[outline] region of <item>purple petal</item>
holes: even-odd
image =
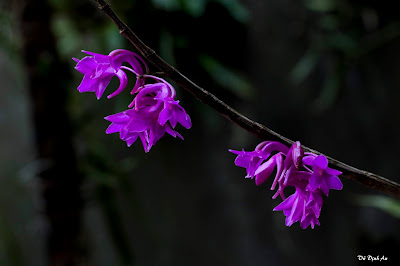
[[[309,185],[311,189],[312,190],[313,190],[317,189],[320,185],[321,181],[321,177],[316,173],[313,173],[311,177],[310,176]]]
[[[166,133],[167,133],[173,136],[174,137],[178,137],[182,139],[183,141],[183,138],[178,132],[174,130],[167,124],[165,126]]]
[[[138,98],[136,97],[133,101],[133,102],[135,105],[135,110],[144,109],[148,112],[153,110],[150,109],[154,109],[154,111],[162,104],[155,100],[151,97],[146,97]]]
[[[329,188],[326,182],[321,182],[320,187],[321,191],[327,196],[329,195]]]
[[[141,75],[145,73],[142,66],[139,61],[140,60],[146,68],[147,70],[147,66],[146,64],[142,59],[142,58],[135,53],[125,50],[121,49],[117,52],[120,52],[115,56],[114,56],[112,62],[111,60],[111,65],[116,69],[117,69],[121,66],[123,62],[126,62],[131,65],[132,69],[138,74]]]
[[[287,184],[290,179],[292,179],[292,174],[295,170],[295,166],[293,165],[285,172],[284,173],[284,178],[285,176],[283,183],[285,185]]]
[[[176,117],[175,115],[171,115],[169,119],[170,125],[173,127],[171,128],[175,128],[177,124],[177,122],[178,122]]]
[[[148,143],[147,139],[149,138],[145,136],[147,136],[147,132],[142,132],[144,133],[140,133],[139,136],[141,141],[143,145],[143,147],[146,153],[150,151],[151,147]]]
[[[301,147],[301,145],[299,141],[296,141],[293,145],[294,147],[292,153],[293,161],[296,168],[298,169],[300,168],[302,163],[302,159],[304,155],[304,151]]]
[[[262,150],[263,147],[266,147],[264,146],[272,141],[264,141],[260,143],[256,146],[255,151],[259,151]]]
[[[129,131],[126,126],[124,127],[122,127],[120,131],[120,138],[121,140],[125,140],[129,139],[130,136],[134,133],[138,134],[136,133],[138,132],[129,132]]]
[[[315,156],[306,156],[304,157],[303,158],[303,163],[307,165],[311,166],[315,158]]]
[[[168,89],[166,85],[163,83],[157,83],[153,84],[148,84],[144,86],[142,90],[135,96],[140,98],[152,93],[157,93],[162,90]]]
[[[128,83],[128,81],[127,76],[125,72],[121,70],[118,70],[116,74],[117,77],[119,78],[120,84],[116,91],[115,91],[106,97],[109,99],[117,95],[123,91],[126,87]]]
[[[95,85],[97,81],[96,80],[89,77],[89,75],[85,75],[82,80],[82,81],[78,87],[77,90],[82,93],[83,92],[94,92],[95,90]]]
[[[106,88],[109,84],[112,78],[112,76],[107,76],[101,79],[99,77],[98,82],[98,86],[95,92],[97,99],[100,99],[104,92]]]
[[[305,180],[309,180],[312,174],[312,173],[304,171],[295,171],[291,174],[291,178],[296,179]]]
[[[137,79],[133,88],[131,92],[129,93],[132,95],[138,92],[139,92],[139,88],[145,85],[145,78],[143,77],[137,77]]]
[[[335,169],[334,169],[327,167],[327,169],[325,170],[327,174],[334,176],[338,176],[342,174],[342,172]]]
[[[185,139],[176,131],[174,131],[177,137],[178,137],[183,140]]]
[[[247,172],[246,178],[253,177],[256,170],[262,162],[262,159],[256,156],[253,156],[254,152],[247,152],[243,151],[243,152],[239,154],[235,160],[235,163],[237,166],[246,168],[246,172]],[[230,152],[234,152],[236,153],[237,151],[230,150],[232,151]]]
[[[239,155],[239,157],[238,155],[234,162],[236,166],[247,168],[251,161],[252,157],[250,156],[243,155]]]
[[[292,154],[293,152],[294,146],[292,145],[286,155],[286,158],[284,164],[284,169],[286,169],[286,170],[290,168],[293,164],[293,158]]]
[[[115,113],[117,114],[110,115],[104,118],[105,120],[116,123],[125,123],[127,122],[132,118],[124,113],[126,112],[121,112],[119,113]]]
[[[79,61],[75,67],[75,69],[82,73],[82,74],[93,73],[95,72],[97,65],[93,58],[91,57],[85,57]]]
[[[287,146],[279,142],[273,141],[268,141],[267,143],[263,142],[264,143],[265,143],[263,148],[261,150],[263,158],[268,158],[273,151],[278,151],[283,153],[286,154],[288,153],[289,149]],[[256,149],[259,147],[258,145]]]
[[[138,134],[135,135],[126,140],[127,146],[129,147],[137,140],[138,136]]]
[[[119,124],[114,123],[110,124],[108,128],[106,130],[106,134],[110,134],[118,132],[122,131],[120,130],[126,125],[124,124]]]
[[[314,159],[313,164],[314,165],[322,169],[326,169],[328,165],[328,161],[326,157],[324,155],[320,155],[318,156]]]
[[[273,157],[267,161],[260,166],[255,172],[256,177],[255,178],[255,183],[258,187],[260,185],[267,180],[268,177],[270,176],[276,165],[276,157]]]
[[[96,56],[102,55],[97,53],[96,53],[84,50],[81,50],[81,52],[85,53],[93,57]],[[104,54],[103,56],[105,56]]]
[[[297,196],[294,201],[292,207],[291,211],[289,216],[287,216],[286,221],[286,226],[290,227],[292,224],[299,220],[299,218],[302,206],[301,205],[301,201],[300,197]]]
[[[305,229],[310,225],[312,217],[313,216],[309,215],[305,217],[305,219],[300,222],[300,227],[303,229]],[[313,226],[312,227],[313,229]]]
[[[271,187],[271,190],[274,190],[276,185],[278,182],[283,170],[283,160],[282,155],[283,154],[279,153],[275,155],[277,159],[276,160],[277,170],[275,178]]]
[[[164,125],[170,118],[172,116],[173,112],[172,108],[168,108],[170,107],[168,106],[166,107],[161,111],[159,116],[158,121],[160,125]]]
[[[138,115],[132,116],[126,127],[128,131],[133,132],[142,132],[149,129],[153,126],[153,122],[146,117],[147,116],[141,116],[139,113]]]
[[[156,124],[151,128],[150,133],[149,140],[149,144],[150,146],[154,146],[159,139],[165,134],[165,128],[159,125],[160,124]]]
[[[318,214],[317,217],[319,217],[319,213],[322,207],[323,203],[323,198],[321,194],[319,193],[312,193],[312,198],[315,203],[319,208]]]
[[[275,211],[281,211],[285,210],[290,209],[292,208],[293,204],[296,199],[297,198],[295,194],[292,194],[285,200],[278,205],[272,210]]]
[[[178,122],[183,126],[188,129],[191,127],[191,122],[190,118],[182,107],[178,105],[176,105],[174,109],[174,114],[173,114]]]
[[[239,151],[230,149],[228,151],[237,155],[243,155],[247,152],[243,150],[241,151]]]
[[[304,221],[302,221],[301,220],[300,225],[302,229],[306,229],[310,224],[312,229],[314,229],[315,224],[316,225],[320,225],[319,224],[318,218],[312,215],[313,214],[309,214],[305,217]]]
[[[88,52],[84,51],[86,52],[84,53],[91,54],[92,54],[96,63],[101,64],[105,64],[110,65],[111,63],[111,56],[96,53]]]
[[[124,129],[126,128],[122,128],[120,132],[120,136],[121,140],[127,141],[128,140],[131,138],[135,138],[141,133],[134,132],[130,132],[126,130]]]
[[[327,184],[330,189],[341,190],[343,187],[343,185],[340,179],[336,176],[328,176],[326,179]]]

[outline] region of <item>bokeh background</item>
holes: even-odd
[[[117,48],[134,49],[118,32],[112,22],[98,10],[94,1],[40,0],[0,1],[0,265],[318,265],[362,265],[356,255],[387,256],[387,264],[400,265],[400,203],[343,178],[344,190],[332,192],[325,200],[320,219],[321,225],[315,229],[301,230],[297,222],[289,228],[285,226],[283,213],[271,211],[280,201],[271,199],[270,183],[257,188],[252,180],[244,179],[245,171],[233,165],[234,157],[227,149],[252,149],[260,141],[200,102],[182,88],[177,87],[178,98],[192,118],[193,126],[191,130],[180,129],[184,142],[165,135],[147,155],[139,142],[129,148],[115,135],[104,134],[108,124],[102,117],[124,110],[131,99],[128,91],[110,100],[96,100],[94,94],[79,94],[76,89],[82,77],[74,68],[72,57],[83,58],[82,49],[105,54]],[[143,41],[184,74],[247,116],[290,138],[358,168],[367,170],[399,182],[400,158],[399,96],[400,72],[400,17],[394,3],[385,1],[315,0],[263,0],[145,0],[112,0],[112,7]],[[114,79],[108,91],[119,85]]]

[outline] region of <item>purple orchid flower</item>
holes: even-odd
[[[312,154],[303,158],[303,163],[312,167],[313,173],[310,179],[310,189],[313,190],[320,188],[327,197],[329,193],[329,189],[341,190],[343,187],[342,183],[338,177],[342,172],[328,167],[328,161],[326,157],[322,155],[315,156],[317,155]]]
[[[255,182],[257,186],[265,182],[276,168],[275,178],[270,189],[274,191],[278,184],[277,192],[271,197],[274,199],[281,195],[283,202],[276,207],[274,211],[282,210],[286,218],[286,225],[289,226],[298,221],[303,229],[311,225],[313,229],[315,225],[319,225],[319,217],[323,202],[322,193],[328,196],[329,189],[341,190],[343,186],[338,176],[341,172],[328,167],[328,159],[324,156],[311,153],[305,153],[301,146],[300,142],[294,142],[290,148],[278,142],[272,141],[264,141],[258,145],[254,151],[244,151],[228,150],[239,156],[234,160],[237,166],[246,168],[247,173],[246,178],[253,178],[255,175]],[[295,193],[286,198],[284,192],[287,186],[295,187]]]
[[[257,170],[260,166],[264,159],[266,159],[270,156],[272,152],[276,151],[281,152],[285,154],[288,152],[288,148],[281,143],[274,141],[265,141],[256,146],[255,150],[250,152],[245,151],[229,150],[231,152],[238,155],[235,161],[235,163],[237,166],[246,168],[247,176],[246,174],[245,178],[253,178],[255,175]],[[272,168],[271,172],[274,169]]]
[[[122,92],[126,87],[128,83],[128,79],[126,74],[123,70],[128,70],[134,73],[139,77],[149,70],[145,62],[135,53],[121,49],[116,49],[108,55],[104,55],[86,51],[81,51],[89,55],[80,60],[75,58],[72,59],[77,63],[75,69],[85,75],[81,83],[78,87],[78,92],[95,92],[97,99],[101,98],[106,88],[114,76],[118,78],[120,82],[120,84],[116,91],[110,94],[107,98],[111,98]],[[136,91],[139,86],[143,84],[143,80],[138,78],[133,90]],[[124,62],[128,63],[132,68],[121,66]]]
[[[78,88],[78,92],[94,92],[99,100],[113,77],[117,77],[120,82],[120,86],[106,98],[111,98],[122,92],[126,87],[128,83],[128,79],[125,71],[129,71],[136,75],[136,82],[130,94],[138,94],[128,106],[130,109],[104,118],[111,122],[105,133],[109,134],[120,132],[120,138],[130,146],[139,138],[143,145],[145,151],[148,152],[165,133],[175,137],[184,138],[178,133],[174,129],[178,123],[187,129],[191,127],[191,119],[184,109],[180,106],[179,101],[175,100],[176,92],[172,85],[160,78],[146,74],[149,70],[147,65],[143,59],[135,53],[121,49],[117,49],[106,55],[90,52],[82,51],[88,55],[81,60],[74,58],[72,59],[78,63],[75,68],[84,75],[83,79]],[[154,83],[145,84],[149,80]],[[122,65],[125,63],[129,66]]]
[[[283,160],[282,153],[280,152],[272,157],[261,165],[259,166],[255,172],[255,177],[256,175],[255,182],[258,187],[260,185],[267,180],[267,179],[272,173],[275,168],[276,165],[277,169],[276,177],[280,176],[283,169],[282,170]]]
[[[279,175],[277,174],[274,180],[271,189],[273,191],[278,183],[279,186],[272,198],[275,199],[279,194],[283,200],[285,199],[284,190],[288,185],[289,180],[293,179],[295,180],[300,179],[304,179],[308,177],[308,173],[303,171],[299,171],[302,165],[302,159],[304,155],[304,151],[302,150],[300,142],[296,140],[292,145],[285,155],[287,155],[283,165],[283,169],[279,171]]]
[[[180,134],[173,129],[179,123],[187,129],[191,127],[191,122],[190,118],[185,111],[179,104],[179,102],[174,100],[175,95],[175,91],[171,85],[164,80],[146,74],[146,78],[153,78],[160,82],[152,84],[148,84],[140,88],[134,100],[130,105],[131,109],[125,111],[120,113],[105,117],[106,120],[112,122],[106,131],[107,134],[120,132],[120,138],[126,142],[129,147],[135,142],[138,137],[141,139],[145,152],[148,152],[165,133],[167,133],[174,137],[184,138]]]
[[[260,151],[255,151],[249,152],[242,150],[244,151],[228,150],[231,152],[238,155],[234,162],[236,166],[246,168],[246,174],[245,178],[253,178],[255,174],[256,171],[262,162],[262,158],[261,153]]]
[[[317,192],[306,191],[299,186],[296,186],[296,192],[290,196],[272,210],[277,211],[282,211],[286,217],[285,225],[289,227],[295,222],[299,221],[302,229],[306,229],[310,224],[313,229],[315,225],[319,225],[319,220],[320,212],[322,207],[323,201],[321,194]]]

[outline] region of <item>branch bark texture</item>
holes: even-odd
[[[166,62],[153,50],[140,40],[132,30],[124,23],[118,17],[107,2],[103,0],[94,0],[99,4],[99,9],[107,15],[119,29],[120,34],[133,44],[146,60],[159,70],[163,72],[165,76],[171,79],[196,97],[197,99],[211,107],[226,118],[262,140],[276,140],[291,145],[293,141],[262,125],[248,118],[241,114],[209,92],[193,82],[172,66]],[[328,159],[331,166],[343,172],[342,176],[362,184],[374,190],[377,190],[394,197],[400,198],[400,185],[397,183],[375,174],[355,168],[337,160],[325,155]],[[321,154],[320,152],[311,149],[303,145],[305,151]]]

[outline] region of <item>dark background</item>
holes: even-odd
[[[128,148],[116,135],[105,135],[108,124],[103,117],[126,109],[131,97],[127,90],[116,98],[96,100],[93,93],[79,94],[76,89],[83,76],[73,69],[72,57],[83,58],[82,49],[105,54],[117,48],[134,49],[118,32],[114,25],[96,7],[94,1],[40,0],[2,1],[0,8],[0,265],[178,265],[362,265],[356,255],[386,256],[392,265],[400,263],[400,220],[399,203],[343,178],[344,190],[331,192],[324,202],[319,227],[303,230],[296,224],[286,228],[283,213],[271,211],[280,201],[271,199],[270,180],[266,186],[256,187],[253,180],[244,179],[245,170],[232,164],[235,158],[227,149],[252,149],[261,141],[225,119],[181,88],[176,87],[179,100],[191,117],[193,126],[190,130],[178,129],[185,139],[181,141],[165,135],[147,155],[139,142]],[[399,183],[400,137],[398,102],[400,77],[400,21],[397,8],[385,1],[284,0],[280,1],[232,0],[141,0],[110,1],[113,8],[145,43],[192,80],[247,116],[288,137],[355,167],[373,172]],[[113,80],[109,92],[119,85]]]

